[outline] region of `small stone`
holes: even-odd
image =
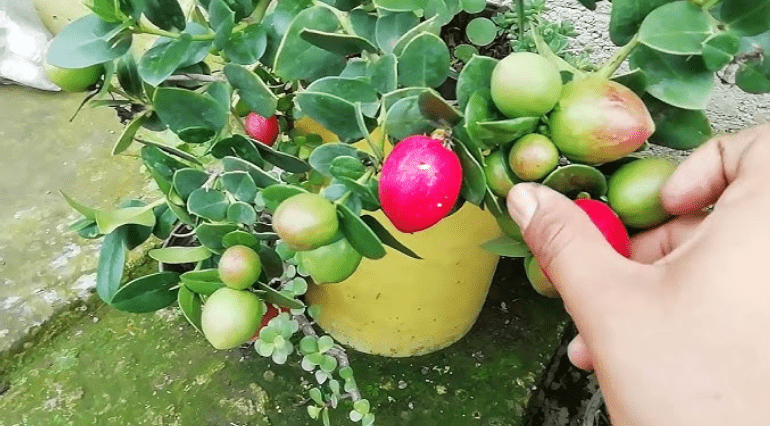
[[[405,381],[401,380],[400,382],[399,380],[397,387],[401,390],[405,389],[408,385]]]

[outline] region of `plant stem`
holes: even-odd
[[[702,5],[702,9],[707,11],[709,10],[717,3],[722,0],[708,0]]]
[[[139,24],[138,25],[129,27],[133,32],[162,36],[173,39],[180,39],[184,33],[177,33],[150,27]],[[216,33],[207,33],[209,34],[194,35],[190,35],[192,41],[212,41],[216,37]],[[240,23],[234,27],[231,33],[235,33],[242,30],[248,26],[249,24],[245,22]]]
[[[612,76],[627,58],[640,44],[638,32],[628,43],[616,51],[614,55],[597,71],[597,75],[608,79]]]
[[[525,33],[525,28],[524,5],[524,0],[517,0],[517,11],[519,27],[519,39],[524,41]]]
[[[255,23],[260,23],[264,17],[265,13],[271,2],[271,0],[260,0],[251,16],[249,18],[250,22]]]

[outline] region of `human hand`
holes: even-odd
[[[525,240],[559,292],[581,335],[570,346],[570,359],[581,368],[594,367],[611,417],[615,425],[721,425],[726,424],[757,425],[766,423],[764,408],[770,400],[770,363],[765,358],[770,351],[770,280],[764,271],[770,237],[770,124],[709,141],[681,164],[660,193],[664,207],[677,217],[664,225],[636,236],[632,243],[632,259],[626,259],[613,250],[587,216],[567,198],[541,185],[519,184],[509,193],[508,204],[512,217],[519,223]],[[702,210],[713,204],[713,211],[706,215]]]

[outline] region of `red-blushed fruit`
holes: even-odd
[[[274,115],[268,118],[259,115],[253,112],[246,115],[244,124],[246,133],[252,138],[265,144],[265,145],[272,146],[277,139],[279,132],[279,123],[277,117]]]
[[[579,199],[574,201],[582,210],[586,212],[592,221],[599,229],[605,238],[618,253],[628,258],[631,254],[631,243],[629,235],[624,225],[616,213],[606,204],[600,201],[591,199]]]
[[[605,163],[619,159],[635,151],[651,136],[655,129],[655,125],[650,114],[642,100],[633,92],[621,84],[598,77],[592,77],[571,81],[564,86],[559,102],[550,116],[551,139],[562,154],[573,161],[593,165]]]
[[[263,303],[254,293],[244,290],[236,290],[225,286],[217,290],[206,299],[201,312],[201,325],[202,331],[207,340],[217,349],[232,349],[248,341],[258,328],[263,315]]]
[[[218,264],[218,273],[221,280],[225,285],[233,289],[242,290],[252,286],[256,282],[260,275],[262,270],[262,265],[259,256],[254,250],[249,247],[241,245],[237,245],[228,248],[222,255]]]
[[[441,141],[425,135],[414,135],[406,138],[397,144],[384,162],[379,182],[379,195],[383,212],[400,232],[411,233],[427,229],[442,220],[453,208],[459,196],[462,180],[462,169],[458,156]]]

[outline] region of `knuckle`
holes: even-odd
[[[552,210],[540,210],[536,214],[526,233],[525,237],[529,245],[543,268],[548,269],[550,265],[563,251],[567,247],[575,240],[577,236],[570,225],[572,221]]]

